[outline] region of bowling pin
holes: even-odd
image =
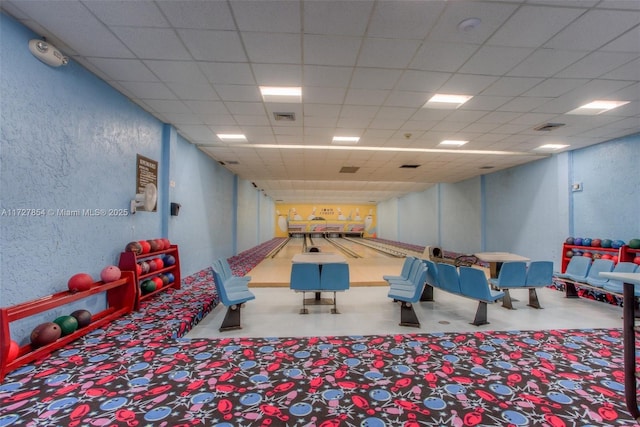
[[[370,208],[369,213],[365,218],[365,230],[369,230],[371,227],[373,222],[372,209],[371,210]]]
[[[362,220],[361,219],[359,212],[359,208],[356,208],[356,210],[354,220],[358,221]]]
[[[280,214],[280,211],[278,210],[276,211],[278,218],[278,226],[280,230],[280,231],[285,232],[288,230],[287,220],[285,216]]]

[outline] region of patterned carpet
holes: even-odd
[[[309,427],[352,426],[551,426],[635,426],[624,403],[621,329],[411,334],[380,336],[302,337],[214,340],[181,338],[218,304],[209,268],[184,279],[181,291],[172,289],[144,302],[140,311],[127,315],[103,329],[96,330],[38,362],[24,366],[9,374],[0,386],[0,426],[304,426]]]

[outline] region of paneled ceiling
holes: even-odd
[[[634,133],[640,132],[640,0],[372,1],[293,0],[289,1],[181,1],[14,0],[1,2],[2,9],[165,123],[171,123],[183,137],[240,177],[253,183],[276,201],[303,203],[336,202],[366,203],[379,202],[440,183],[456,182]],[[302,95],[289,102],[264,100],[259,86],[300,86]],[[594,100],[627,101],[623,106],[598,114],[579,115],[567,113]],[[431,108],[424,105],[435,93],[473,96],[457,108]],[[332,143],[333,136],[358,136],[359,142],[349,145]],[[246,141],[222,142],[218,134],[245,134]],[[469,141],[461,147],[439,145],[444,139]],[[293,113],[294,121],[276,120],[275,113]],[[550,130],[535,130],[548,123],[563,124]],[[539,148],[546,144],[568,145],[554,150]]]

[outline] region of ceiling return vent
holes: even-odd
[[[415,169],[421,166],[417,164],[404,164],[399,167],[401,168],[411,169]]]
[[[561,123],[545,123],[543,124],[538,126],[533,129],[536,131],[541,131],[546,132],[554,130],[563,126],[565,126],[565,124]]]
[[[345,166],[340,169],[340,173],[356,173],[359,169],[361,167],[349,166]]]
[[[295,121],[295,113],[291,112],[274,112],[273,115],[275,120],[278,121],[287,121],[291,122]]]

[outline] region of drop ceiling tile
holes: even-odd
[[[586,8],[578,8],[546,7],[533,5],[529,6],[525,5],[518,9],[504,24],[487,42],[490,45],[528,47],[539,47],[560,31],[587,10]]]
[[[356,67],[353,74],[350,87],[357,89],[390,89],[394,87],[402,72],[401,70],[393,70],[377,68],[366,68]]]
[[[195,100],[214,101],[219,99],[218,96],[209,83],[202,83],[190,82],[168,82],[167,85],[178,98],[184,100]]]
[[[240,38],[235,31],[214,31],[208,30],[178,29],[178,33],[191,54],[196,60],[207,61],[230,62],[247,62],[247,58]]]
[[[393,90],[388,96],[384,103],[385,106],[394,107],[392,106],[403,107],[416,107],[414,108],[422,107],[432,94],[427,93],[423,92],[409,91],[401,91]]]
[[[498,111],[525,112],[529,112],[541,106],[547,102],[551,101],[554,98],[534,97],[515,97],[510,101],[504,104],[497,108]]]
[[[367,128],[372,119],[362,118],[341,117],[338,119],[337,126],[338,128],[347,129],[362,129]]]
[[[541,124],[547,122],[562,122],[561,118],[554,114],[534,113],[526,113],[510,121],[510,123],[519,124],[524,124],[532,126],[530,127],[535,127],[535,125]]]
[[[387,107],[381,107],[377,113],[375,118],[392,119],[397,119],[406,120],[413,116],[417,110],[416,108]]]
[[[256,86],[242,85],[226,85],[214,84],[214,88],[222,100],[226,101],[243,102],[256,102],[262,100],[258,89]]]
[[[182,125],[177,128],[184,136],[192,141],[213,141],[218,139],[208,126],[197,125]]]
[[[369,127],[373,129],[383,129],[396,130],[404,124],[406,120],[402,119],[392,119],[376,117],[370,122]]]
[[[155,111],[161,113],[173,113],[188,114],[191,112],[188,108],[183,102],[178,100],[156,99],[143,99],[144,103],[150,107],[152,111]]]
[[[361,38],[351,37],[345,37],[325,35],[304,35],[303,45],[304,53],[304,61],[305,65],[316,65],[353,66],[355,65],[361,42]]]
[[[265,113],[264,105],[259,102],[225,102],[225,105],[229,112],[234,115],[238,114],[245,115],[260,115]]]
[[[301,51],[301,39],[299,34],[265,33],[258,33],[249,32],[243,33],[242,38],[249,58],[251,62],[266,63],[299,64],[302,62]]]
[[[306,131],[310,127],[314,127],[335,128],[337,125],[338,116],[333,117],[321,116],[312,116],[304,115],[304,125]]]
[[[590,54],[558,73],[555,77],[584,78],[596,78],[638,57],[639,54],[614,52],[595,52]]]
[[[446,2],[406,2],[384,1],[377,3],[368,30],[367,34],[372,37],[414,39],[423,40],[435,24],[439,15],[446,6]]]
[[[496,123],[500,124],[509,122],[522,114],[518,112],[491,112],[480,118],[477,122],[482,123]]]
[[[206,78],[198,67],[196,63],[187,61],[167,61],[145,60],[144,63],[149,69],[163,81],[168,82],[179,82],[185,80],[194,83],[204,84],[208,83]]]
[[[546,43],[544,47],[559,49],[569,49],[588,50],[595,49],[608,43],[628,30],[632,27],[640,23],[640,12],[626,11],[598,10],[590,10]]]
[[[380,105],[383,103],[389,92],[388,90],[362,89],[350,89],[347,93],[345,100],[345,104],[356,105]]]
[[[487,46],[485,45],[478,50],[459,70],[459,72],[473,74],[495,75],[500,76],[505,74],[511,69],[531,54],[535,50],[531,48]]]
[[[366,38],[363,43],[357,63],[358,66],[365,67],[396,68],[405,68],[414,56],[421,43],[420,41],[416,40],[390,39],[376,38]]]
[[[500,96],[518,96],[530,89],[536,85],[543,81],[543,79],[539,78],[509,77],[502,77],[484,90],[481,95]]]
[[[110,80],[129,81],[140,81],[157,82],[158,78],[144,65],[142,61],[136,59],[98,58],[87,58],[88,61],[99,69],[104,75],[108,76]]]
[[[183,103],[195,114],[199,116],[204,117],[212,115],[224,115],[229,113],[224,103],[220,101],[191,101],[187,100]]]
[[[231,30],[235,29],[232,15],[227,2],[211,1],[193,1],[189,2],[189,7],[185,7],[183,2],[160,1],[156,3],[173,26],[179,28],[227,30]]]
[[[301,3],[289,1],[274,1],[266,2],[258,0],[252,1],[231,2],[232,10],[239,29],[245,31],[276,32],[283,32],[294,33],[301,31],[300,8]]]
[[[471,95],[476,95],[480,93],[493,83],[499,79],[495,76],[493,76],[466,74],[454,74],[439,90],[440,93],[447,93]]]
[[[121,27],[111,27],[116,34],[137,57],[143,59],[166,60],[186,60],[193,59],[173,29],[153,28]]]
[[[410,68],[414,69],[432,71],[455,72],[472,56],[479,47],[472,44],[452,43],[429,41],[423,44],[410,64]]]
[[[525,96],[554,97],[562,95],[578,87],[584,86],[588,83],[589,79],[567,79],[552,78],[544,80],[544,81],[523,94]]]
[[[83,2],[83,5],[92,11],[98,18],[101,21],[107,25],[124,26],[153,27],[166,27],[170,26],[157,6],[155,2],[137,2],[118,0],[112,1],[91,1]]]
[[[476,1],[469,2],[447,2],[447,6],[443,14],[439,17],[438,22],[429,35],[428,39],[430,40],[465,43],[473,43],[482,44],[505,22],[518,6],[514,4],[483,2],[485,1]],[[472,17],[480,18],[481,22],[477,28],[466,31],[459,31],[458,24],[464,20]]]
[[[640,49],[640,26],[637,26],[614,40],[601,48],[600,50],[607,51],[630,52],[638,53]],[[636,3],[640,6],[640,1]]]
[[[215,115],[203,117],[204,123],[209,126],[224,126],[222,127],[236,126],[237,124],[233,116],[229,115],[217,114]]]
[[[476,95],[471,99],[461,106],[460,105],[459,109],[464,110],[473,110],[488,111],[492,111],[496,109],[507,102],[511,99],[510,97],[498,96],[492,96]]]
[[[176,97],[167,87],[164,83],[156,82],[130,82],[122,81],[124,82],[119,82],[123,87],[133,94],[136,98],[147,99],[176,99]]]
[[[364,35],[374,3],[370,2],[321,1],[304,2],[304,31],[308,34],[322,34],[337,35],[360,36]]]
[[[203,73],[211,83],[225,84],[232,85],[236,84],[241,85],[255,85],[256,83],[252,73],[251,66],[247,63],[223,63],[199,62],[198,64]]]
[[[476,122],[470,124],[464,128],[463,127],[462,131],[467,132],[473,132],[482,133],[489,132],[501,125],[497,123],[486,123]]]
[[[633,80],[637,81],[640,80],[640,58],[630,62],[617,68],[612,71],[601,76],[604,79],[629,80]]]
[[[251,126],[266,126],[270,124],[269,120],[265,114],[259,115],[241,115],[235,114],[233,117],[239,125],[244,126],[244,125]]]
[[[538,77],[552,77],[558,72],[587,55],[587,51],[573,51],[567,50],[543,48],[536,51],[508,73],[509,76]]]
[[[163,113],[163,116],[167,119],[167,123],[171,123],[175,125],[205,125],[204,121],[196,115],[192,114],[176,113]]]
[[[261,86],[293,86],[297,87],[302,86],[302,67],[298,65],[272,64],[253,64],[252,66],[257,84]]]
[[[451,73],[434,72],[414,70],[405,70],[398,82],[395,88],[396,90],[405,91],[413,91],[415,90],[423,92],[435,92],[451,77]]]
[[[307,86],[328,87],[337,87],[346,88],[349,84],[350,79],[354,69],[353,67],[325,66],[303,65],[303,84],[306,88]]]

